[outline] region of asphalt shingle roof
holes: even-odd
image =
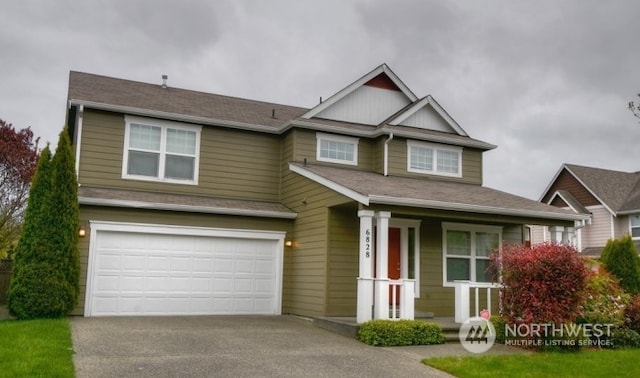
[[[296,166],[360,194],[379,201],[381,198],[398,199],[404,202],[428,203],[437,208],[458,208],[473,212],[492,213],[492,209],[495,214],[509,214],[514,215],[520,212],[524,216],[532,216],[542,218],[552,218],[573,219],[577,215],[572,211],[562,209],[522,197],[479,185],[448,181],[434,180],[395,176],[385,176],[377,173],[329,166],[310,164],[290,163]]]
[[[159,84],[152,84],[114,78],[86,73],[70,71],[68,100],[86,101],[101,104],[105,104],[212,119],[216,119],[268,126],[276,128],[288,121],[304,114],[308,109],[304,108],[258,101],[188,90],[169,87],[164,88]],[[275,113],[275,118],[271,116]]]
[[[640,210],[640,172],[633,173],[602,169],[571,164],[565,164],[565,167],[576,177],[600,200],[613,211],[617,213],[629,211]]]

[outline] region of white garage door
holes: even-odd
[[[216,229],[207,229],[91,222],[91,237],[85,310],[85,316],[160,315],[260,314],[279,314],[281,306],[281,285],[283,233]]]

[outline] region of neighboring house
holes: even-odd
[[[88,233],[79,242],[82,264],[81,301],[75,312],[84,316],[198,314],[294,314],[311,317],[357,316],[358,321],[389,317],[390,303],[400,306],[401,317],[412,318],[416,312],[451,317],[455,312],[454,279],[486,283],[489,254],[503,242],[523,243],[527,224],[572,227],[586,216],[482,186],[483,180],[483,153],[496,147],[471,137],[431,96],[418,98],[384,63],[311,109],[192,91],[77,72],[70,72],[68,126],[74,142],[78,175],[81,227]]]
[[[609,239],[631,235],[637,248],[640,248],[640,172],[623,172],[569,164],[563,164],[542,194],[540,202],[561,208],[568,209],[578,214],[590,215],[591,219],[581,227],[576,228],[574,233],[569,235],[565,232],[565,240],[571,241],[579,251],[586,255],[598,257]],[[551,230],[547,227],[533,227],[532,232],[532,243],[550,240],[550,232],[563,232],[557,228]]]

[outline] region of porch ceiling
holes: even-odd
[[[579,214],[518,196],[483,186],[456,182],[393,176],[385,176],[378,173],[313,164],[303,164],[292,162],[289,166],[292,171],[351,198],[367,206],[374,204],[405,206],[476,213],[526,217],[550,220],[574,221],[587,219],[589,215]]]

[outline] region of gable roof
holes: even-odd
[[[548,203],[551,204],[557,196],[559,198],[566,204],[566,206],[570,208],[577,213],[586,214],[590,214],[590,211],[577,200],[569,191],[565,190],[559,190],[555,192],[551,199]]]
[[[68,100],[69,106],[81,106],[94,109],[207,125],[222,126],[231,128],[277,134],[281,134],[292,127],[297,127],[356,136],[374,138],[392,133],[402,137],[487,150],[494,149],[495,145],[468,137],[461,127],[456,126],[461,132],[446,132],[410,126],[383,124],[375,126],[316,118],[304,118],[312,109],[220,95],[122,79],[74,71],[70,71],[69,79]],[[417,98],[387,66],[383,64],[356,82],[352,86],[371,80],[382,74],[387,75],[389,82],[383,83],[379,82],[375,85],[395,85],[409,100]],[[415,112],[421,105],[432,106],[449,123],[456,122],[428,96],[423,101],[409,106],[401,111]],[[393,116],[398,117],[402,113],[398,113]]]
[[[301,118],[309,119],[314,117],[324,110],[330,107],[356,90],[370,81],[375,79],[381,74],[386,76],[398,89],[402,93],[412,102],[416,101],[417,97],[385,63],[384,63],[333,95],[310,110],[301,116]]]
[[[428,106],[435,110],[438,115],[445,121],[450,128],[458,134],[464,136],[469,136],[466,132],[439,104],[430,94],[420,100],[412,104],[406,109],[400,112],[400,114],[394,115],[389,121],[385,122],[390,125],[400,125],[414,115]],[[421,128],[420,126],[416,126]]]
[[[312,164],[302,164],[293,162],[289,164],[290,170],[346,196],[364,205],[379,204],[417,207],[444,210],[488,214],[572,221],[589,219],[587,215],[580,214],[493,189],[477,185],[448,181],[427,180],[409,177],[387,176],[372,172]]]
[[[612,214],[617,215],[640,212],[640,172],[626,172],[569,164],[564,163],[561,167],[543,193],[541,199],[545,197],[552,186],[563,171],[568,172]]]

